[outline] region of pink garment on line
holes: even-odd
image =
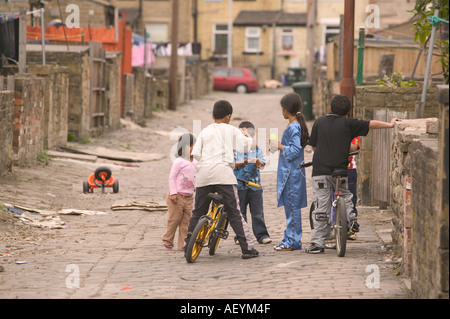
[[[195,159],[191,162],[179,157],[173,163],[169,177],[169,189],[170,195],[177,194],[188,195],[193,195],[195,187],[195,176],[197,165],[197,161]]]

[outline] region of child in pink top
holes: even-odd
[[[187,233],[188,224],[192,213],[194,188],[195,182],[195,175],[197,166],[197,162],[191,154],[195,139],[192,134],[183,134],[178,141],[178,157],[173,163],[169,177],[169,194],[167,198],[168,216],[166,231],[162,238],[164,246],[168,249],[172,249],[174,245],[174,238],[178,227],[178,250],[183,250],[184,243]]]

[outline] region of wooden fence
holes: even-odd
[[[372,164],[372,182],[373,198],[379,201],[381,206],[385,206],[390,205],[391,201],[390,194],[390,172],[392,171],[391,162],[391,149],[393,132],[389,129],[377,129],[372,131],[373,141]],[[386,109],[379,109],[374,111],[374,120],[378,120],[386,122],[390,122],[394,118],[400,118],[404,119],[408,117],[407,112],[399,112]]]

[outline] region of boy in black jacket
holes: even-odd
[[[309,142],[314,151],[313,160],[312,183],[314,196],[315,208],[312,214],[313,216],[314,228],[311,235],[311,246],[305,250],[308,254],[324,253],[325,240],[327,240],[330,234],[330,226],[328,222],[328,218],[331,208],[331,190],[335,184],[335,178],[331,176],[334,169],[338,169],[347,170],[348,158],[351,142],[356,136],[366,136],[370,129],[376,129],[393,128],[395,122],[400,120],[395,117],[390,123],[374,120],[369,121],[352,118],[348,118],[352,105],[350,99],[344,95],[338,95],[331,101],[331,113],[316,120],[313,126]],[[357,226],[356,217],[353,211],[352,194],[348,189],[348,182],[346,176],[341,187],[341,197],[343,197],[346,203],[347,213],[350,219],[350,227]]]

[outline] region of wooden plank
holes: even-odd
[[[96,162],[98,157],[93,155],[78,154],[72,153],[60,152],[54,151],[50,151],[51,150],[47,151],[47,153],[50,157],[57,158],[62,158],[80,160],[92,162]]]
[[[387,180],[386,175],[390,172],[387,172],[386,166],[385,162],[390,162],[390,156],[388,159],[386,156],[386,137],[385,130],[372,130],[373,140],[373,148],[372,152],[373,156],[372,161],[372,182],[373,198],[379,201],[383,202],[387,202],[386,190],[387,186]],[[374,110],[374,120],[386,121],[387,115],[387,110],[385,109]]]
[[[392,170],[391,154],[393,129],[378,129],[372,131],[373,141],[373,148],[372,152],[373,156],[372,161],[372,192],[373,198],[381,202],[380,204],[386,205],[390,205],[391,201],[390,190],[390,173]],[[389,122],[394,118],[407,118],[408,116],[407,112],[398,112],[385,109],[379,109],[374,111],[374,120]]]

